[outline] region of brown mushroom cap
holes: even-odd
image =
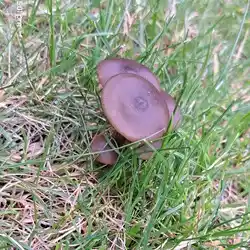
[[[176,114],[173,114],[176,104],[176,103],[173,97],[166,92],[164,91],[159,92],[165,101],[167,105],[169,111],[170,119],[172,115],[172,126],[173,128],[177,128],[180,125],[181,121],[181,112],[179,107],[176,108],[175,113]]]
[[[100,151],[110,150],[111,148],[108,144],[104,135],[100,134],[101,135],[95,135],[93,139],[91,144],[91,148],[92,152],[101,152],[98,156],[97,155],[96,161],[108,165],[113,165],[116,163],[118,156],[116,152],[112,151],[103,152]]]
[[[147,160],[151,158],[154,152],[155,151],[151,148],[153,147],[156,150],[161,148],[162,144],[162,140],[157,140],[159,141],[152,142],[151,145],[152,147],[149,146],[150,145],[145,144],[138,148],[136,151],[139,155],[140,158],[144,160]]]
[[[106,83],[111,77],[121,73],[130,73],[134,74],[139,75],[144,78],[148,81],[152,83],[159,92],[160,90],[160,85],[159,81],[155,75],[145,66],[139,63],[134,60],[121,58],[115,58],[113,59],[107,59],[102,61],[98,64],[97,69],[98,79],[101,86],[102,86],[103,88]]]
[[[107,118],[116,131],[130,141],[137,141],[145,138],[149,138],[152,140],[161,137],[167,128],[169,120],[169,115],[166,103],[159,92],[152,84],[142,77],[131,73],[125,73],[114,76],[108,80],[103,89],[101,99],[104,112]]]

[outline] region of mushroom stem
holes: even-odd
[[[111,133],[112,137],[113,138],[114,138],[118,145],[119,146],[125,145],[123,144],[126,142],[126,138],[120,134],[114,129]]]
[[[141,147],[137,148],[136,153],[139,154],[139,157],[144,160],[146,160],[150,159],[153,155],[155,151],[161,148],[163,142],[161,141],[163,140],[159,140],[157,141],[151,142],[147,142],[147,143],[142,145]],[[148,145],[149,144],[151,145]]]

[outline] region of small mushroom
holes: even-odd
[[[106,83],[102,91],[101,100],[104,113],[107,118],[116,131],[130,141],[135,141],[147,138],[151,140],[159,138],[163,135],[167,128],[169,120],[169,112],[165,100],[161,96],[160,92],[154,87],[154,85],[141,76],[129,73],[123,73],[111,77]]]
[[[159,81],[157,77],[145,66],[139,63],[134,60],[122,58],[114,58],[112,59],[107,59],[100,62],[97,67],[97,73],[100,86],[100,87],[104,87],[106,83],[111,77],[121,73],[129,73],[139,75],[144,78],[148,81],[152,83],[159,92],[161,90]]]
[[[92,152],[100,152],[96,159],[96,161],[97,161],[106,165],[114,165],[116,162],[118,158],[118,157],[117,153],[113,151],[102,152],[100,151],[111,150],[111,148],[108,144],[104,135],[100,134],[99,135],[95,135],[93,139],[91,144],[91,148]]]
[[[179,107],[177,105],[177,107],[174,114],[173,114],[176,104],[176,103],[173,97],[166,92],[162,90],[160,93],[162,97],[165,101],[167,105],[170,117],[171,118],[172,116],[172,128],[176,129],[177,128],[178,128],[181,122],[181,112]]]
[[[145,144],[141,146],[142,147],[137,148],[136,152],[138,153],[140,158],[144,160],[147,160],[151,158],[154,152],[155,151],[151,148],[154,148],[156,150],[161,148],[162,144],[162,140],[157,140],[159,141],[152,142],[150,147],[148,144]]]

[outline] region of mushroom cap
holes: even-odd
[[[160,90],[160,84],[158,78],[145,66],[135,61],[136,60],[121,58],[116,58],[112,59],[106,59],[100,62],[97,67],[97,73],[99,82],[102,87],[104,87],[104,86],[109,79],[113,76],[122,73],[130,73],[134,74],[139,75],[144,78],[148,81],[152,83],[159,92]]]
[[[181,117],[181,112],[179,107],[177,106],[176,110],[174,115],[173,113],[176,105],[176,102],[173,97],[166,92],[165,91],[161,91],[160,93],[162,97],[165,101],[167,105],[170,117],[170,119],[172,115],[173,115],[172,122],[172,124],[173,128],[177,128],[180,125],[182,116]]]
[[[112,149],[111,148],[108,144],[104,135],[100,134],[99,135],[95,135],[93,139],[91,144],[91,148],[92,152],[98,152],[108,150]],[[102,152],[97,156],[96,161],[97,161],[106,165],[113,165],[116,163],[118,156],[116,152],[112,151],[108,151],[106,152]]]
[[[147,160],[151,158],[154,152],[154,151],[149,145],[145,144],[143,145],[136,150],[136,151],[139,155],[140,158],[144,160]],[[152,142],[151,145],[155,150],[160,149],[162,145],[162,140],[157,140],[159,141]]]
[[[142,77],[131,73],[124,73],[112,77],[108,80],[103,89],[101,97],[102,105],[104,113],[107,118],[116,131],[130,141],[135,141],[147,138],[152,140],[160,137],[163,135],[167,128],[169,120],[169,115],[166,103],[159,92],[152,84]]]

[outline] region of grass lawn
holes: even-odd
[[[1,0],[0,5],[0,249],[64,250],[69,249],[132,249],[165,249],[250,249],[250,129],[250,0],[150,0],[146,1],[140,0],[57,0],[25,0],[21,1]],[[183,117],[179,130],[164,135],[164,144],[148,162],[139,159],[132,144],[118,148],[119,160],[112,168],[96,163],[90,149],[91,140],[96,133],[110,129],[100,106],[100,93],[97,80],[96,66],[101,60],[111,56],[131,58],[148,66],[161,80],[161,87],[174,96],[179,103]]]

